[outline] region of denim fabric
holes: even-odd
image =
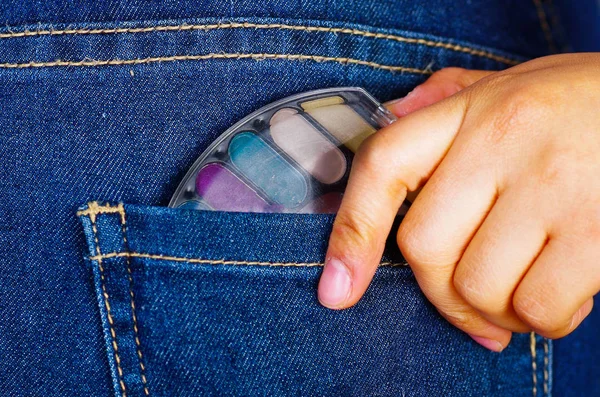
[[[333,218],[329,215],[248,214],[193,211],[141,206],[92,203],[79,212],[85,231],[96,282],[96,294],[101,307],[114,379],[124,383],[114,385],[130,395],[144,395],[144,388],[154,395],[409,395],[420,396],[443,395],[530,395],[535,377],[539,393],[550,389],[550,343],[539,336],[532,341],[530,335],[517,335],[508,349],[499,355],[474,346],[470,338],[446,322],[440,322],[439,315],[420,293],[414,277],[397,250],[388,249],[374,280],[363,300],[352,309],[332,312],[318,304],[315,291]]]
[[[433,71],[449,65],[496,70],[551,51],[534,1],[369,1],[303,2],[123,1],[5,1],[0,3],[3,26],[0,35],[0,217],[0,395],[122,395],[122,381],[128,395],[145,395],[138,349],[146,363],[144,374],[150,395],[222,392],[249,394],[268,390],[275,394],[423,394],[441,387],[445,394],[549,395],[558,380],[573,383],[573,378],[553,378],[552,342],[519,335],[508,352],[493,356],[446,324],[422,297],[407,267],[382,267],[366,301],[348,312],[332,313],[317,306],[314,289],[319,267],[213,266],[122,255],[106,259],[105,280],[115,317],[110,325],[98,262],[89,248],[194,258],[276,262],[321,261],[331,218],[305,215],[262,217],[258,215],[194,213],[157,208],[165,205],[193,160],[226,128],[260,106],[294,93],[332,86],[362,86],[383,101],[404,95]],[[76,215],[78,207],[94,199],[142,205],[127,205],[127,231],[114,213],[98,215],[96,246],[89,220],[83,232]],[[598,388],[600,368],[592,360],[576,379],[590,394]],[[593,339],[594,328],[584,328],[572,343]],[[134,332],[130,289],[140,315]],[[324,338],[334,329],[347,337],[343,341]],[[328,363],[323,369],[307,361],[308,356]],[[578,359],[566,356],[561,365],[572,368]],[[248,337],[251,327],[260,338]],[[130,258],[131,282],[125,259]]]
[[[556,6],[550,5],[548,10],[550,13],[550,20],[554,22],[554,31],[558,34],[566,38],[566,50],[579,52],[586,51],[591,51],[595,52],[600,51],[600,2],[597,0],[581,0],[577,1],[576,6],[571,0],[556,0]]]
[[[223,19],[256,17],[261,18],[274,18],[333,21],[431,34],[491,47],[529,56],[538,56],[546,54],[548,49],[544,32],[540,27],[539,13],[535,5],[536,0],[461,0],[457,1],[439,0],[416,1],[408,0],[373,0],[368,2],[347,0],[333,2],[320,0],[291,1],[279,0],[265,0],[261,1],[245,0],[222,1],[202,0],[159,1],[135,0],[112,0],[109,5],[89,0],[47,0],[42,2],[31,0],[4,0],[0,5],[1,20],[8,26],[24,26],[30,24],[32,29],[37,29],[37,23],[51,23],[56,26],[66,24],[73,27],[81,25],[88,27],[100,23],[139,21],[153,21],[149,25],[162,25],[160,21],[171,20],[185,21],[191,18],[203,18],[212,17]]]

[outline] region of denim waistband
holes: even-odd
[[[210,0],[153,1],[139,0],[125,0],[106,2],[87,0],[71,1],[67,0],[27,1],[7,0],[0,3],[0,18],[7,27],[1,30],[5,33],[41,30],[47,30],[54,26],[61,31],[65,27],[77,28],[116,23],[126,28],[132,23],[143,22],[145,26],[177,25],[181,20],[190,23],[196,19],[215,18],[220,20],[246,18],[273,18],[328,21],[336,23],[364,25],[379,29],[407,30],[444,37],[454,40],[471,42],[477,45],[492,47],[530,57],[535,57],[560,50],[564,45],[557,11],[552,3],[539,0],[481,0],[477,1],[461,0],[456,1],[440,0],[417,1],[409,0],[371,0],[366,5],[363,1],[343,0],[334,2],[319,0],[296,2],[277,0],[254,1],[250,0],[234,0],[226,2]]]

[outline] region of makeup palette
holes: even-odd
[[[318,213],[336,213],[340,205],[354,154],[364,139],[395,120],[394,116],[362,88],[347,87],[312,91],[289,97],[266,106],[251,114],[230,128],[211,144],[192,166],[177,189],[169,205],[180,208],[206,210],[255,212]]]

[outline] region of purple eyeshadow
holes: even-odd
[[[270,212],[274,210],[271,205],[264,200],[238,177],[225,167],[217,163],[210,163],[202,168],[197,176],[196,183],[196,190],[198,195],[209,205],[215,210],[228,211],[251,212]]]

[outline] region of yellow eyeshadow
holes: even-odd
[[[332,96],[330,97],[322,98],[301,103],[301,107],[306,111],[308,111],[320,107],[333,105],[340,104],[344,104],[344,98],[337,96]]]
[[[369,136],[376,132],[376,129],[348,105],[336,103],[328,106],[323,106],[305,109],[308,114],[339,141],[352,151],[356,152],[363,141]]]

